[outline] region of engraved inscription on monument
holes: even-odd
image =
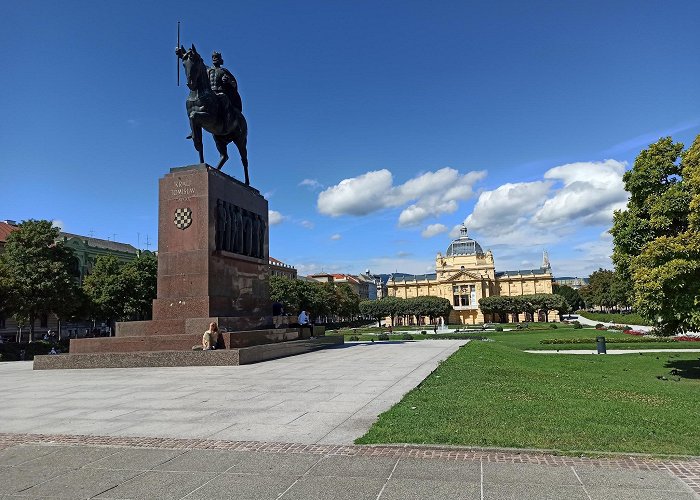
[[[178,199],[184,199],[189,198],[194,196],[196,192],[195,188],[192,185],[192,179],[180,179],[174,182],[174,186],[171,192],[172,197]]]

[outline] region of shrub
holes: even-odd
[[[388,334],[383,333],[381,335],[380,333],[377,337],[378,340],[382,340],[385,341],[390,339]]]
[[[357,335],[353,335],[348,338],[349,341],[359,341],[360,339]]]
[[[581,329],[583,328],[582,324],[578,321],[574,321],[573,324],[574,329]]]
[[[494,328],[494,330],[498,332],[502,332],[503,331],[503,327],[499,325]]]
[[[421,333],[421,335],[427,335],[427,331],[425,330],[423,330],[419,333]]]
[[[595,329],[598,330],[604,330],[607,328],[602,323],[598,323],[595,325]]]
[[[559,327],[554,323],[550,323],[550,324],[549,328],[552,329],[556,329]]]
[[[407,333],[404,333],[401,338],[404,340],[413,340],[413,336]],[[422,331],[421,333],[423,333]]]

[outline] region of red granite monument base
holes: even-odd
[[[174,168],[159,181],[159,223],[157,297],[153,302],[153,320],[117,323],[115,337],[87,339],[71,339],[70,355],[175,351],[191,351],[193,346],[201,344],[202,336],[212,322],[218,323],[226,349],[243,348],[266,344],[303,340],[303,334],[297,329],[274,329],[268,281],[268,203],[257,190],[205,164]],[[42,368],[50,366],[51,362],[43,360]]]

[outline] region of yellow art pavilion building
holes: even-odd
[[[460,236],[451,242],[444,256],[438,252],[436,259],[436,273],[421,275],[391,275],[387,283],[387,295],[403,298],[410,298],[420,296],[436,296],[446,298],[452,303],[453,307],[448,323],[453,324],[474,324],[492,321],[501,321],[505,319],[482,313],[478,302],[480,298],[496,295],[505,296],[527,295],[543,293],[551,294],[553,277],[548,259],[545,252],[541,268],[536,269],[496,272],[492,251],[484,252],[478,242],[468,237],[467,228],[463,225],[460,230]],[[532,317],[528,318],[515,316],[510,320],[546,321],[544,312],[536,312]],[[556,311],[550,311],[548,321],[558,321],[558,316]]]

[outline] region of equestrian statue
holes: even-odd
[[[217,149],[221,155],[216,168],[220,170],[228,159],[227,145],[232,142],[238,147],[245,176],[245,184],[249,185],[247,150],[247,124],[242,112],[242,105],[235,77],[222,66],[223,60],[219,51],[212,54],[212,67],[207,67],[193,44],[187,50],[182,46],[176,48],[175,53],[182,61],[190,94],[185,102],[190,123],[191,133],[187,138],[192,139],[199,156],[200,163],[204,163],[202,136],[202,128],[212,133]]]

